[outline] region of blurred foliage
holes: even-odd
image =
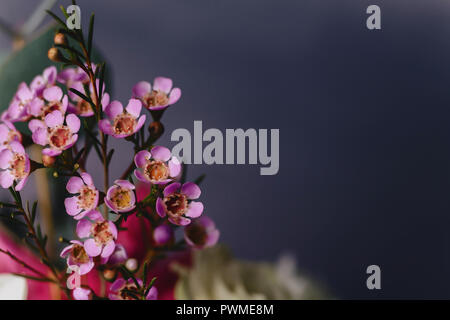
[[[0,68],[0,111],[6,110],[10,102],[16,91],[19,84],[24,81],[28,84],[32,81],[35,76],[41,74],[45,68],[53,64],[47,57],[47,53],[49,49],[53,44],[53,38],[57,29],[54,24],[41,34],[32,40],[26,43],[22,49],[11,54],[4,62]],[[93,48],[93,61],[97,63],[105,61],[99,51]],[[105,77],[106,86],[111,94],[111,68],[108,68],[108,72]]]

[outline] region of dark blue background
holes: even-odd
[[[280,173],[275,176],[260,176],[258,166],[190,166],[189,176],[193,178],[204,172],[208,175],[203,186],[203,197],[207,214],[215,219],[222,232],[222,242],[228,243],[239,258],[274,260],[282,252],[291,252],[296,255],[300,268],[322,283],[338,298],[450,298],[449,254],[450,168],[449,138],[450,102],[450,2],[446,0],[296,0],[157,0],[147,1],[130,0],[126,1],[79,1],[85,23],[92,10],[96,12],[96,41],[113,66],[115,99],[128,101],[134,83],[161,75],[170,76],[183,91],[182,99],[165,114],[166,135],[164,143],[170,145],[169,135],[176,128],[193,129],[193,120],[202,120],[204,128],[280,128]],[[1,16],[7,20],[23,18],[30,1],[3,2]],[[365,268],[371,264],[379,264],[382,270],[382,291],[375,292],[367,290]],[[380,5],[382,12],[382,31],[369,31],[366,27],[366,8],[372,4]],[[123,158],[114,161],[112,177],[119,176],[125,166]]]

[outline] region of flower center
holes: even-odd
[[[71,257],[75,263],[81,263],[79,264],[87,263],[89,260],[89,258],[83,246],[82,246],[78,244],[74,244],[71,250]]]
[[[25,176],[26,174],[26,159],[24,155],[15,153],[11,162],[10,165],[12,172],[16,179],[17,178],[21,178]]]
[[[151,93],[147,94],[146,98],[145,96],[146,103],[148,107],[160,106],[164,106],[168,104],[169,100],[167,94],[161,91],[157,91],[153,90]]]
[[[168,178],[169,174],[169,169],[167,165],[163,162],[154,160],[155,161],[149,161],[144,170],[145,174],[149,180],[154,181],[160,181]]]
[[[100,222],[96,222],[93,226],[91,230],[92,233],[94,237],[94,240],[99,244],[105,244],[112,240],[113,236],[110,230],[109,225],[107,221],[104,221]]]
[[[134,132],[134,129],[136,125],[136,119],[131,115],[127,114],[124,114],[117,116],[114,122],[114,130],[116,134],[130,134]]]
[[[192,224],[187,228],[185,230],[187,237],[194,243],[201,246],[205,244],[207,239],[207,233],[204,227],[201,226],[196,224]]]
[[[62,103],[58,101],[52,101],[50,102],[44,106],[42,113],[42,117],[44,117],[54,111],[61,111]]]
[[[91,209],[92,209],[95,204],[96,195],[97,195],[95,190],[86,186],[85,186],[80,190],[80,194],[78,197],[78,206],[86,210]]]
[[[167,211],[169,215],[177,216],[181,216],[187,212],[188,204],[187,197],[183,194],[179,193],[175,193],[165,197],[163,201],[166,207]]]
[[[17,131],[13,130],[12,130],[8,132],[8,137],[7,141],[4,142],[4,144],[9,144],[9,142],[14,141],[21,141],[21,137],[20,135]]]
[[[70,130],[65,126],[61,126],[61,127],[53,129],[50,134],[50,145],[56,148],[60,149],[66,146],[68,143],[72,135],[71,134]]]
[[[135,284],[127,284],[129,285],[125,285],[119,292],[120,297],[124,300],[135,300],[140,297],[138,296],[140,295],[138,290]]]
[[[125,209],[129,207],[131,203],[131,191],[129,190],[118,187],[115,191],[113,195],[111,196],[111,200],[115,205],[118,209]]]
[[[92,107],[91,107],[90,103],[83,99],[80,99],[77,104],[76,107],[77,110],[79,114],[84,114],[92,111]]]

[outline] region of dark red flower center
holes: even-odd
[[[127,114],[124,114],[117,116],[114,122],[114,126],[113,126],[115,134],[131,134],[134,132],[136,124],[136,118],[131,115]]]
[[[50,133],[50,144],[54,147],[59,149],[63,148],[68,144],[70,139],[71,139],[72,135],[68,127],[64,126],[62,126],[52,130]]]
[[[187,197],[183,194],[179,193],[175,193],[165,197],[163,201],[166,207],[168,214],[174,216],[179,217],[183,215],[187,212],[188,206],[188,201]]]
[[[93,226],[91,230],[95,240],[98,244],[105,244],[112,240],[113,240],[113,235],[110,229],[109,224],[107,221],[102,221],[100,222],[96,222]]]

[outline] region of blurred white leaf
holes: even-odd
[[[27,283],[26,279],[22,277],[9,274],[0,274],[0,300],[25,300],[27,296]]]

